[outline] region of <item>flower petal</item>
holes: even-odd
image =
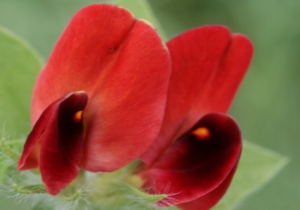
[[[141,157],[142,161],[148,164],[152,163],[168,146],[172,141],[180,136],[188,130],[204,115],[210,112],[227,112],[239,85],[250,63],[253,51],[252,43],[245,36],[237,34],[231,35],[229,30],[222,26],[206,26],[191,30],[173,39],[167,43],[171,55],[172,63],[172,70],[166,108],[166,112],[162,128],[158,137],[147,152]]]
[[[237,164],[231,171],[224,181],[216,188],[210,192],[203,196],[189,202],[180,204],[178,206],[180,209],[187,210],[195,209],[200,210],[208,210],[216,204],[223,196],[227,190],[230,184],[237,167]]]
[[[179,139],[156,161],[143,172],[141,174],[145,181],[144,185],[145,189],[150,189],[149,193],[157,193],[170,194],[167,198],[158,203],[159,207],[171,204],[174,205],[191,201],[205,195],[218,187],[228,176],[239,160],[241,149],[241,135],[238,127],[232,118],[227,115],[218,113],[211,113],[201,118],[193,128]]]
[[[146,22],[138,21],[131,30],[131,31],[122,47],[119,57],[115,62],[107,76],[108,80],[101,86],[95,94],[91,96],[93,99],[87,108],[90,121],[88,124],[87,137],[85,147],[85,163],[84,168],[91,171],[110,171],[115,170],[121,167],[135,159],[143,153],[155,139],[158,133],[162,123],[170,70],[170,62],[169,57],[161,41],[154,30]]]
[[[57,109],[57,104],[60,104],[62,100],[63,101],[65,97],[62,97],[48,106],[36,123],[33,128],[30,134],[29,134],[25,143],[22,155],[18,163],[18,170],[36,169],[39,165],[39,160],[41,141],[42,135],[47,125],[49,119],[55,109]]]
[[[20,160],[18,168],[22,170],[39,166],[42,177],[48,192],[53,195],[57,194],[77,176],[79,172],[82,160],[83,144],[84,139],[83,118],[83,111],[87,103],[88,97],[84,91],[78,91],[65,95],[61,98],[50,105],[45,111],[35,125],[25,145],[24,151]]]
[[[156,138],[162,123],[170,71],[170,60],[168,52],[155,30],[145,21],[137,20],[126,10],[116,6],[105,4],[100,4],[87,7],[78,12],[74,17],[59,40],[47,64],[41,73],[35,86],[32,109],[32,122],[34,123],[45,108],[57,98],[68,92],[80,89],[86,91],[89,96],[89,100],[85,114],[86,141],[84,151],[84,169],[91,171],[114,171],[140,156]]]
[[[46,65],[39,75],[35,85],[31,112],[32,124],[34,124],[48,105],[68,92],[79,90],[85,90],[90,96],[96,86],[100,86],[111,66],[117,58],[119,52],[118,47],[125,41],[128,34],[136,21],[129,12],[116,6],[105,4],[96,4],[85,7],[76,13],[61,36],[52,52]]]

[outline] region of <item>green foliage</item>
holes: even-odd
[[[6,30],[0,27],[0,97],[1,101],[0,106],[0,126],[3,127],[1,136],[12,135],[10,134],[17,135],[29,133],[30,125],[29,115],[30,109],[30,101],[33,87],[36,76],[42,65],[39,57],[31,47],[19,38]]]
[[[259,189],[272,179],[288,162],[287,158],[272,151],[263,148],[247,141],[244,141],[243,149],[241,158],[239,164],[238,168],[231,184],[228,191],[218,204],[212,210],[230,210],[235,208],[242,201],[248,196],[253,193]]]
[[[30,128],[30,122],[29,118],[30,108],[30,103],[33,86],[36,76],[42,65],[41,59],[33,49],[25,42],[7,30],[0,27],[0,108],[0,124],[1,128],[0,132],[1,138],[0,161],[0,183],[4,177],[8,176],[8,169],[11,168],[15,169],[17,160],[19,155],[17,152],[23,145],[23,141],[4,141],[4,137],[8,137],[10,138],[27,134]]]

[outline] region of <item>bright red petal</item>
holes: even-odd
[[[87,108],[90,121],[88,122],[85,149],[85,163],[84,168],[91,171],[110,171],[115,170],[121,167],[135,159],[143,153],[155,139],[158,133],[162,123],[169,77],[170,69],[169,57],[161,41],[154,30],[146,23],[141,21],[137,21],[132,28],[126,40],[120,48],[119,54],[107,75],[107,80],[91,96],[92,100]]]
[[[34,93],[32,109],[32,121],[35,122],[45,108],[57,98],[69,91],[84,90],[89,96],[89,101],[86,108],[84,125],[86,130],[86,142],[84,146],[84,169],[91,171],[110,171],[118,169],[136,158],[146,150],[156,137],[161,126],[165,107],[166,95],[170,73],[170,59],[166,48],[154,29],[147,23],[136,19],[126,10],[116,6],[105,4],[100,4],[87,7],[78,12],[74,17],[59,40],[46,66],[39,76]]]
[[[212,207],[220,200],[227,190],[230,184],[236,169],[237,164],[231,171],[224,181],[216,188],[210,192],[203,196],[192,201],[185,203],[180,204],[177,206],[181,209],[186,210],[208,210]]]
[[[83,90],[90,96],[94,89],[100,86],[105,79],[110,67],[118,57],[119,47],[126,39],[131,29],[136,21],[129,12],[116,6],[105,4],[96,4],[84,8],[77,12],[58,41],[45,67],[40,73],[35,85],[31,112],[32,124],[34,124],[46,107],[58,98],[69,92]]]
[[[253,51],[252,43],[244,35],[231,35],[227,28],[220,26],[206,26],[191,30],[173,39],[167,43],[171,55],[172,63],[172,72],[168,94],[166,112],[162,128],[158,137],[141,159],[148,164],[154,161],[168,146],[172,141],[180,136],[188,130],[204,115],[211,112],[227,112],[239,85],[250,63]]]
[[[159,206],[172,205],[188,202],[205,195],[218,187],[226,178],[238,162],[241,150],[241,135],[238,127],[232,118],[227,115],[218,113],[212,113],[205,116],[187,133],[175,142],[163,155],[141,174],[145,181],[144,185],[145,189],[149,189],[149,193],[166,193],[170,196],[158,203]]]

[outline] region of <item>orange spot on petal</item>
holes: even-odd
[[[210,132],[208,128],[204,127],[200,127],[198,128],[191,133],[198,138],[200,140],[204,140],[209,138],[210,136]]]
[[[76,123],[80,122],[82,120],[82,116],[83,112],[82,110],[78,111],[73,115],[73,121]]]

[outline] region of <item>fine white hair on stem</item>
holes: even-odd
[[[13,139],[15,135],[16,134],[12,131],[7,131],[6,128],[6,123],[4,122],[2,126],[1,138],[8,139]]]
[[[168,181],[163,192],[159,191],[157,187],[156,186],[156,182],[154,181],[151,186],[143,189],[147,192],[152,192],[152,194],[164,194],[167,196],[161,200],[157,203],[156,202],[155,206],[160,208],[161,209],[160,205],[158,205],[158,203],[162,204],[162,206],[170,206],[174,205],[174,202],[175,204],[177,200],[174,196],[181,193],[183,191],[177,192],[170,192],[170,188],[172,183],[170,182],[172,181]]]

